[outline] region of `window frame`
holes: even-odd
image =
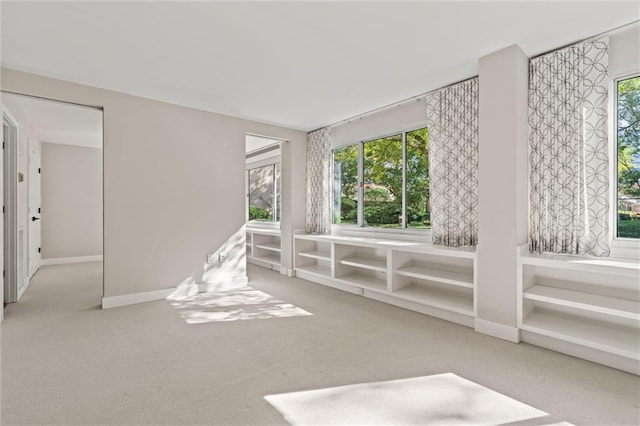
[[[280,216],[282,215],[281,182],[278,186],[275,169],[278,164],[280,167],[280,181],[282,178],[282,168],[280,155],[246,164],[245,169],[245,223],[249,226],[255,228],[261,227],[265,228],[280,227],[281,217],[276,220],[276,212],[280,210]],[[250,172],[254,169],[271,166],[273,175],[273,195],[274,199],[273,220],[269,221],[265,221],[249,220],[250,192]]]
[[[610,80],[609,91],[612,95],[609,102],[609,151],[610,165],[609,169],[610,189],[609,201],[610,203],[609,216],[611,257],[630,258],[640,258],[640,238],[618,237],[618,158],[618,83],[631,78],[640,77],[640,70],[617,76]]]
[[[358,164],[357,195],[358,201],[357,224],[339,224],[333,223],[334,217],[334,179],[331,179],[331,204],[332,232],[340,233],[344,231],[349,232],[376,233],[400,235],[401,234],[425,237],[430,237],[432,232],[432,227],[424,229],[407,227],[407,214],[406,209],[407,195],[407,149],[406,142],[408,133],[428,127],[426,121],[406,127],[386,132],[354,142],[342,143],[331,148],[331,163],[330,172],[332,177],[334,174],[334,152],[339,149],[354,145],[358,145]],[[402,183],[403,187],[402,202],[402,228],[383,228],[364,225],[364,145],[365,143],[391,137],[397,135],[401,135],[402,148]]]

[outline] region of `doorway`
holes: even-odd
[[[12,93],[2,92],[3,120],[3,141],[7,141],[2,162],[5,216],[3,229],[4,239],[2,260],[5,265],[5,279],[3,283],[3,305],[21,301],[33,281],[37,281],[42,268],[51,265],[76,264],[87,262],[103,262],[103,200],[102,109]],[[92,268],[92,283],[96,277],[95,270],[99,266],[99,295],[94,304],[99,306],[103,290],[103,265],[96,263]]]

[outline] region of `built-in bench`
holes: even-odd
[[[475,289],[476,253],[474,248],[447,248],[424,242],[385,238],[327,235],[295,234],[294,239],[294,267],[298,277],[434,316],[472,327],[476,316]]]

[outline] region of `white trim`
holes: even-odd
[[[26,291],[30,285],[31,282],[30,277],[25,277],[25,278],[24,282],[22,286],[18,288],[17,300],[19,301]]]
[[[42,259],[41,266],[76,263],[91,262],[103,261],[103,255],[96,255],[92,256],[68,257],[62,258],[58,258]]]
[[[640,360],[629,358],[585,346],[549,336],[542,335],[532,331],[522,330],[521,333],[523,342],[583,359],[625,371],[636,375],[640,375]]]
[[[609,82],[609,89],[610,97],[608,108],[609,118],[609,157],[610,161],[609,172],[609,177],[610,181],[609,188],[610,192],[609,197],[610,206],[609,210],[610,244],[610,257],[640,260],[640,240],[631,238],[623,238],[617,237],[618,213],[617,203],[618,199],[618,176],[617,172],[618,162],[618,137],[617,126],[618,84],[620,81],[640,76],[640,70],[626,74],[613,77]]]
[[[427,242],[432,242],[432,228],[381,228],[370,226],[362,227],[352,224],[331,224],[331,235],[347,235],[358,236],[359,233],[362,236],[369,236],[373,238],[379,237],[382,238],[391,238],[400,240],[407,239],[414,240],[418,238]],[[378,235],[366,235],[368,234],[380,234]]]
[[[102,309],[108,309],[118,307],[161,300],[165,299],[176,291],[176,287],[170,288],[122,295],[106,297],[102,297]],[[199,293],[210,291],[220,291],[228,289],[242,287],[248,284],[248,277],[244,277],[208,283],[200,283],[196,284],[198,288]]]
[[[475,331],[484,334],[504,340],[516,343],[520,342],[520,332],[518,328],[478,318],[475,318]]]
[[[173,288],[169,288],[167,289],[157,290],[123,295],[107,297],[102,297],[102,309],[107,309],[141,303],[165,299],[176,290]]]

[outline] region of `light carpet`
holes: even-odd
[[[551,424],[543,419],[549,414],[535,408],[451,373],[398,380],[368,383],[265,396],[265,399],[275,407],[291,425],[496,425],[524,422],[528,425],[533,418],[543,420],[534,424]],[[557,425],[569,423],[550,422]]]
[[[169,300],[170,305],[178,311],[182,319],[191,324],[228,321],[264,319],[303,316],[309,316],[313,314],[291,304],[275,298],[270,295],[249,286],[237,289],[202,293],[177,299]]]

